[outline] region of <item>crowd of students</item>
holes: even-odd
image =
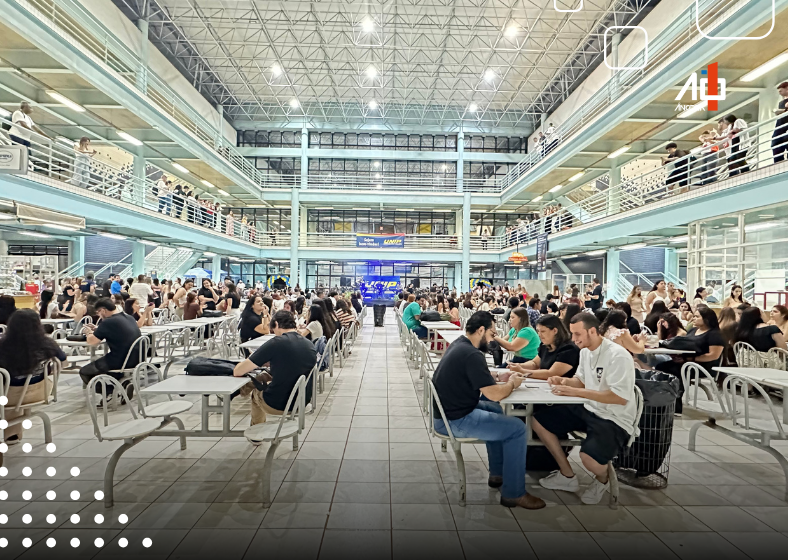
[[[722,382],[714,366],[736,365],[733,344],[744,341],[762,354],[775,347],[787,351],[788,308],[776,304],[767,313],[744,300],[741,286],[733,286],[717,311],[708,305],[709,287],[698,287],[694,298],[688,299],[683,291],[660,279],[646,295],[636,287],[625,301],[604,300],[602,287],[596,278],[582,292],[573,284],[562,294],[556,285],[543,302],[536,294],[529,296],[521,286],[476,287],[471,292],[400,294],[399,308],[404,324],[421,338],[426,338],[426,330],[420,323],[434,310],[464,328],[465,335],[449,345],[434,374],[433,383],[455,437],[479,438],[487,442],[490,471],[489,486],[501,488],[502,505],[539,509],[545,502],[524,492],[525,432],[519,419],[503,416],[500,402],[527,378],[547,380],[554,394],[587,398],[586,405],[566,405],[536,409],[532,427],[559,467],[539,483],[545,488],[575,492],[580,487],[560,442],[576,429],[588,433],[580,451],[581,463],[596,477],[580,497],[584,503],[598,503],[609,488],[607,466],[635,432],[636,405],[634,397],[635,369],[656,369],[680,378],[683,364],[693,361]],[[647,346],[688,349],[686,355],[645,353]],[[474,311],[470,318],[458,321],[450,313],[461,305]],[[485,353],[493,354],[493,364],[508,369],[509,373],[490,373]],[[435,416],[435,428],[445,433],[444,418]],[[681,390],[675,411],[681,415]],[[504,352],[511,352],[509,363],[503,362]],[[505,330],[496,314],[508,323]]]

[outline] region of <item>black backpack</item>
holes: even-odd
[[[441,317],[440,313],[435,310],[428,310],[422,312],[420,316],[420,321],[432,322],[435,321],[441,321]]]

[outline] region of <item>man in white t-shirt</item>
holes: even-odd
[[[580,447],[580,457],[584,467],[596,477],[582,495],[580,500],[586,504],[598,504],[609,487],[607,464],[627,445],[631,436],[637,436],[637,405],[635,393],[635,371],[633,357],[622,347],[599,334],[600,321],[592,313],[580,313],[573,318],[570,325],[573,342],[581,348],[579,366],[574,377],[552,377],[547,380],[554,394],[588,399],[585,404],[564,404],[545,407],[533,416],[532,428],[559,464],[559,470],[540,480],[542,486],[549,489],[576,492],[579,488],[579,483],[560,443],[560,439],[566,439],[569,432],[582,431],[588,435]]]
[[[30,116],[34,110],[28,102],[22,102],[19,109],[12,114],[12,125],[9,131],[9,137],[15,143],[23,145],[29,148],[31,144],[31,136],[34,131],[45,137],[49,138],[34,122]]]
[[[139,303],[141,308],[145,309],[147,305],[149,296],[153,296],[153,292],[151,287],[145,280],[145,275],[140,274],[128,290],[129,296],[135,298]]]

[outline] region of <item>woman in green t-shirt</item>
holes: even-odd
[[[531,327],[528,314],[527,309],[519,307],[512,310],[509,321],[510,326],[510,330],[506,339],[496,336],[495,339],[504,350],[515,352],[511,363],[522,363],[531,360],[537,356],[540,343],[540,339],[535,329]]]

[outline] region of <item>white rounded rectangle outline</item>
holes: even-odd
[[[758,37],[715,37],[707,35],[701,28],[698,19],[699,8],[698,4],[698,0],[695,0],[695,15],[696,13],[695,21],[696,27],[701,35],[705,38],[713,40],[760,40],[770,35],[775,26],[776,13],[775,0],[771,1],[772,9],[771,26],[765,35]]]
[[[611,26],[606,28],[603,35],[604,43],[604,47],[603,51],[604,55],[604,62],[607,67],[612,70],[639,70],[645,68],[648,62],[648,34],[646,29],[640,26]],[[640,29],[644,34],[645,39],[644,54],[644,61],[642,66],[618,66],[614,67],[609,64],[607,60],[607,45],[608,31],[615,30],[617,29]]]
[[[557,6],[557,0],[553,0],[554,8],[557,12],[566,13],[574,13],[578,12],[583,9],[583,0],[580,0],[580,6],[576,9],[572,10],[568,10],[560,9]]]

